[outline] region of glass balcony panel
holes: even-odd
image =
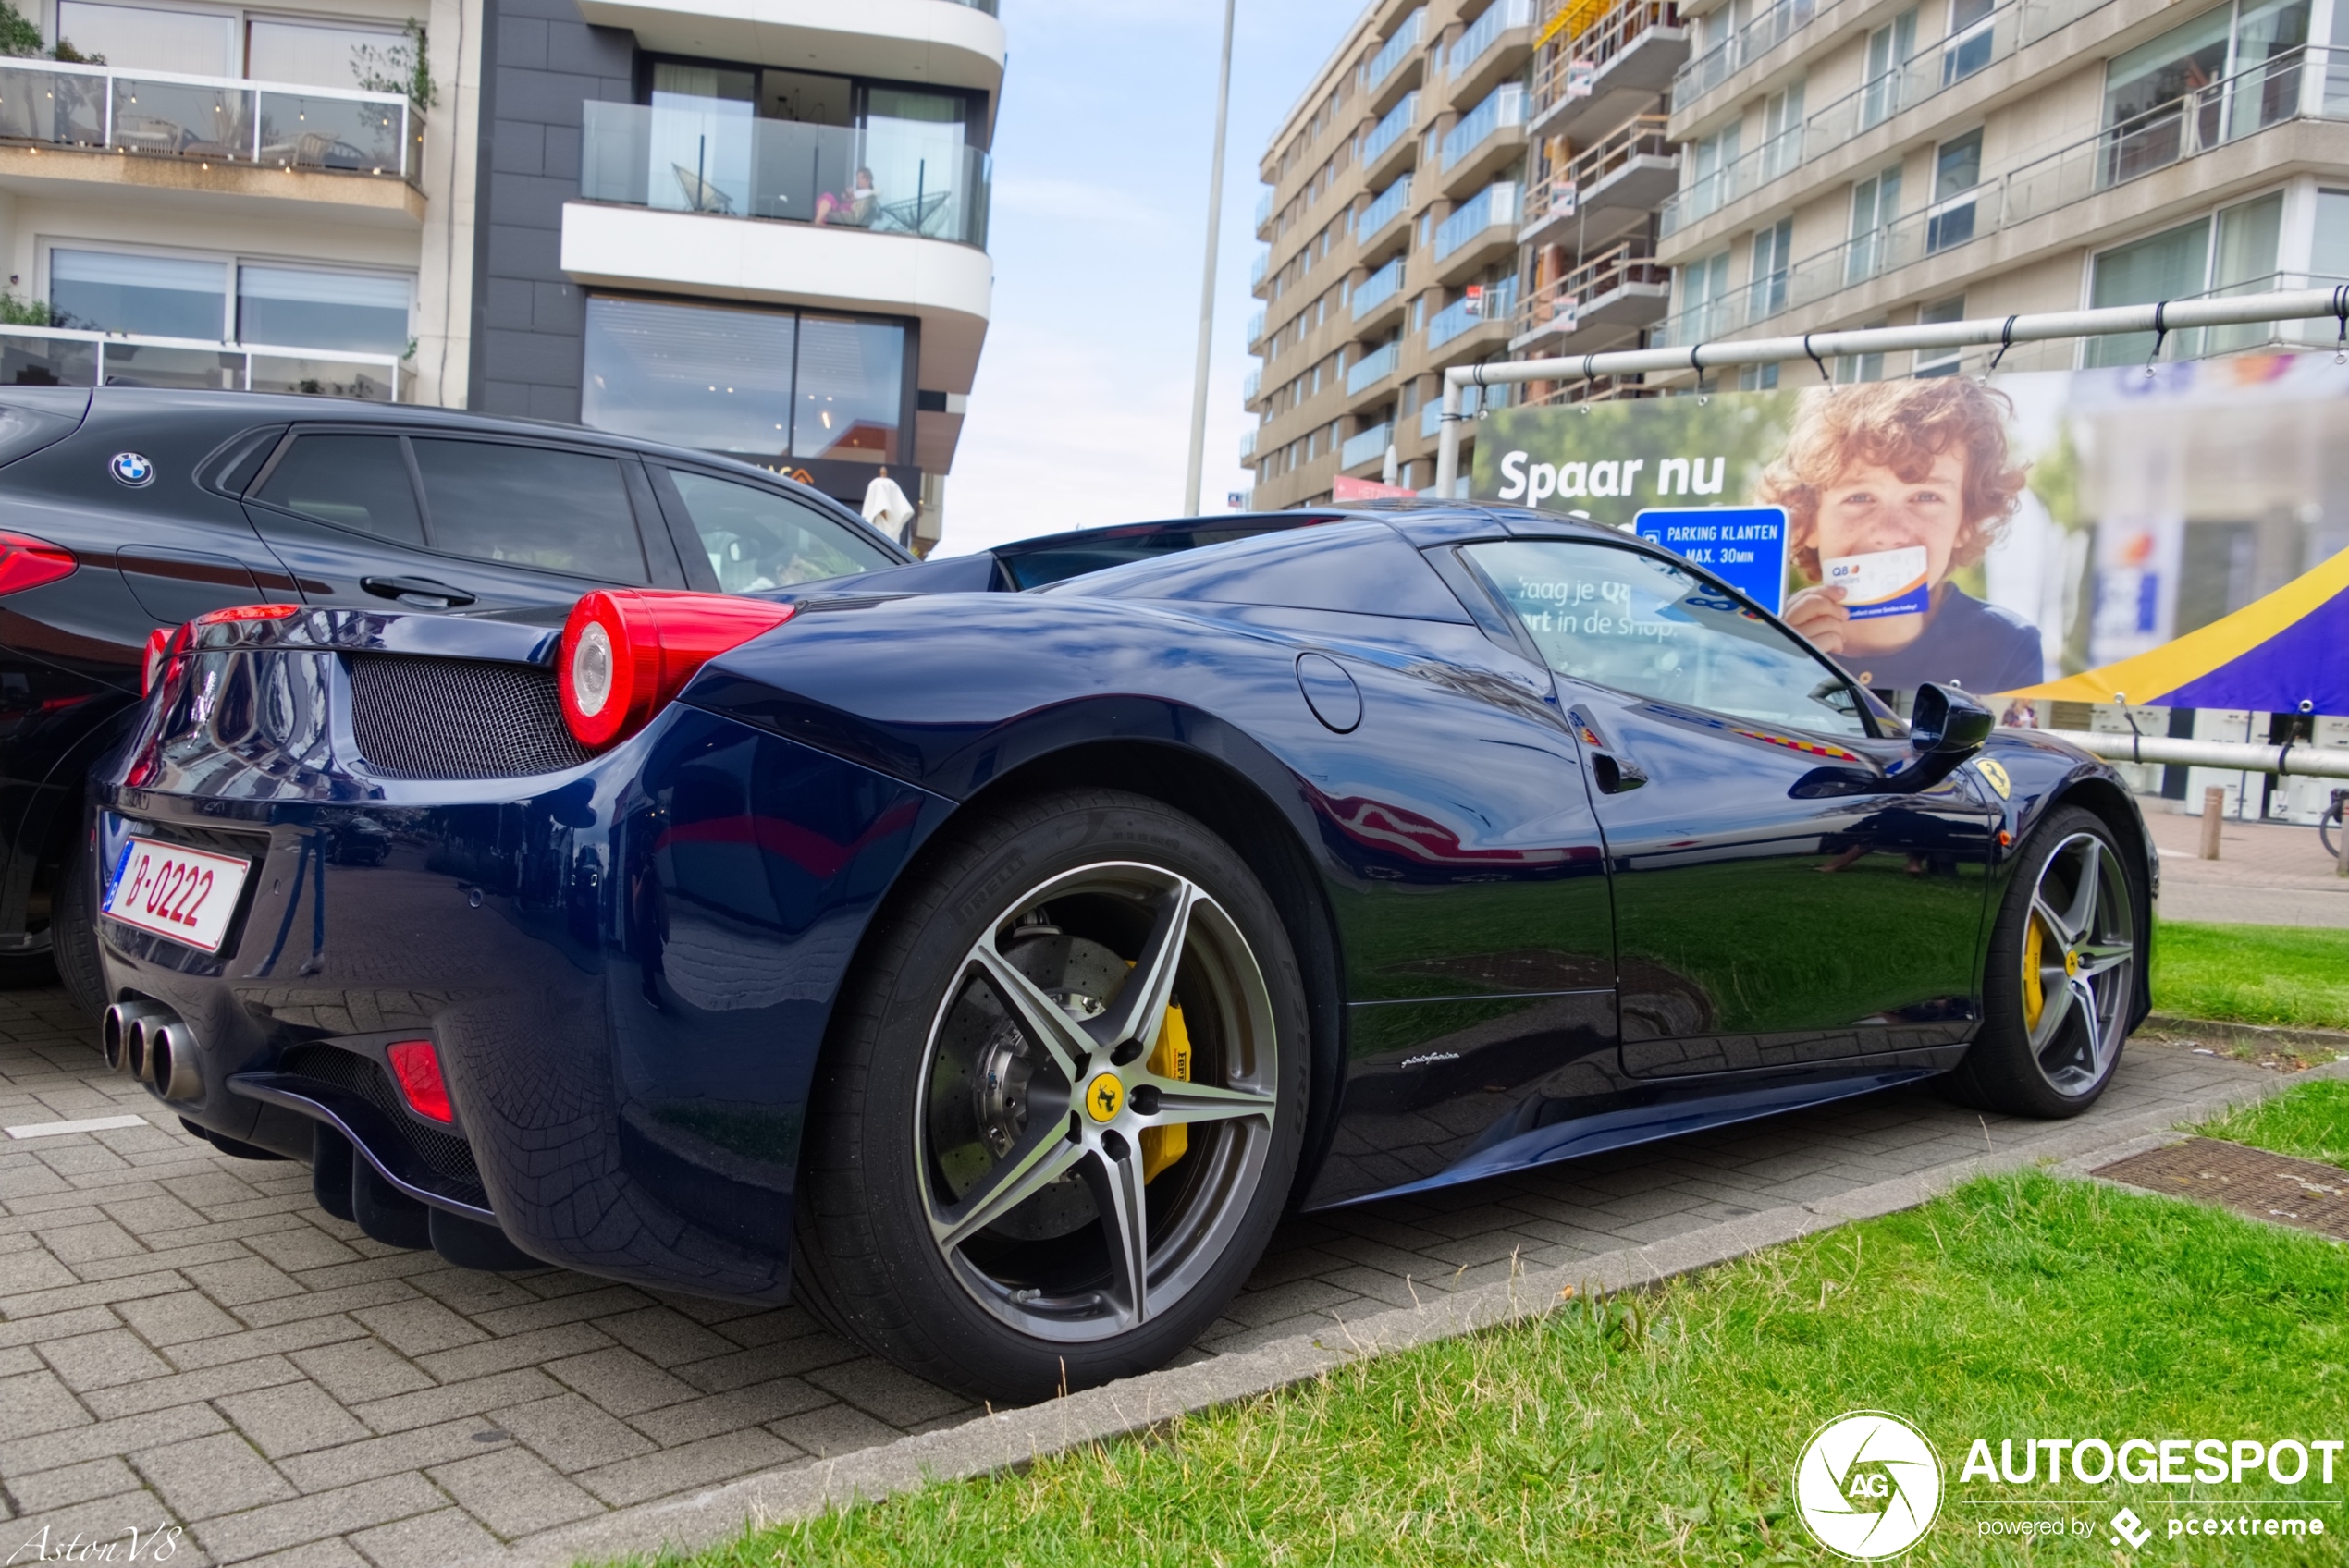
[[[239,352],[154,344],[117,338],[104,343],[101,371],[104,385],[181,389],[243,390],[246,355]]]
[[[1517,186],[1509,181],[1485,187],[1437,226],[1434,238],[1434,257],[1440,263],[1477,239],[1485,230],[1495,226],[1515,227],[1519,208]]]
[[[1426,18],[1425,9],[1412,11],[1371,60],[1365,69],[1364,84],[1365,90],[1374,90],[1404,62],[1423,39]]]
[[[45,337],[37,329],[0,329],[0,386],[94,386],[97,383],[99,343],[92,337]]]
[[[1416,120],[1418,92],[1407,95],[1365,135],[1358,161],[1365,165],[1372,163],[1409,132]]]
[[[1405,269],[1402,258],[1398,257],[1367,277],[1354,291],[1351,307],[1352,318],[1359,320],[1395,297],[1403,288]]]
[[[1401,177],[1377,196],[1364,211],[1357,225],[1358,243],[1367,243],[1405,211],[1408,204],[1410,194],[1410,178],[1408,174]]]
[[[1509,322],[1514,317],[1518,280],[1512,276],[1483,288],[1480,298],[1473,300],[1464,296],[1431,317],[1427,328],[1427,347],[1433,352],[1487,322]]]
[[[701,110],[592,102],[584,104],[581,192],[587,200],[719,215],[819,223],[985,246],[992,165],[987,153],[892,121],[887,128],[857,129],[721,115]]]
[[[1340,467],[1350,468],[1382,460],[1388,447],[1393,444],[1393,424],[1384,422],[1346,440],[1341,446]]]
[[[1446,75],[1456,78],[1466,74],[1482,55],[1495,45],[1503,32],[1510,29],[1528,26],[1532,22],[1532,0],[1494,0],[1479,18],[1455,42],[1446,55]]]
[[[252,126],[254,92],[225,83],[203,85],[118,76],[113,80],[113,122],[109,144],[123,151],[217,161],[252,161],[254,154]],[[398,169],[397,141],[391,165]]]
[[[1518,82],[1505,82],[1463,116],[1442,141],[1442,167],[1447,171],[1458,165],[1487,141],[1506,129],[1525,123],[1525,89]]]
[[[98,147],[106,143],[107,78],[104,70],[51,68],[15,62],[0,63],[0,137],[48,145]]]
[[[400,401],[395,395],[395,374],[393,367],[312,358],[254,353],[251,357],[249,389],[255,392],[318,395],[380,402]]]
[[[1347,372],[1347,388],[1348,397],[1356,396],[1393,374],[1399,361],[1400,342],[1394,340],[1365,356]]]

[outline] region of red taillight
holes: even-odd
[[[302,606],[291,604],[252,604],[221,608],[200,615],[191,624],[195,626],[283,619],[300,613]]]
[[[19,592],[57,580],[75,571],[78,562],[70,550],[25,535],[0,532],[0,595]]]
[[[424,1118],[445,1123],[454,1122],[454,1112],[433,1043],[420,1040],[393,1043],[386,1052],[403,1096],[410,1107]]]
[[[634,731],[675,697],[703,663],[790,619],[795,606],[758,600],[686,592],[601,590],[579,599],[565,626],[559,656],[559,692],[567,726],[582,745],[599,749]]]

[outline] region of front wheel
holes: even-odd
[[[2111,831],[2100,818],[2081,808],[2060,808],[2028,840],[1993,928],[1985,971],[1984,1025],[1949,1084],[1967,1103],[2022,1115],[2067,1118],[2089,1109],[2108,1087],[2126,1038],[2144,948],[2135,890]]]
[[[1303,1145],[1309,1038],[1297,962],[1272,901],[1239,856],[1193,818],[1140,796],[1088,789],[1036,799],[991,815],[941,844],[864,954],[830,1041],[812,1100],[796,1220],[799,1284],[816,1313],[907,1370],[987,1399],[1025,1402],[1153,1368],[1184,1351],[1223,1311],[1257,1261],[1288,1195]]]

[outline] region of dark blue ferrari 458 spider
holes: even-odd
[[[144,723],[100,785],[95,865],[108,990],[107,1051],[224,1150],[309,1161],[319,1203],[380,1239],[486,1268],[547,1265],[742,1301],[794,1299],[900,1366],[980,1395],[1022,1400],[1152,1367],[1187,1347],[1237,1291],[1283,1213],[1432,1188],[1936,1076],[1972,1103],[2054,1117],[2093,1103],[2146,1009],[2155,863],[2138,811],[2112,769],[2052,739],[2002,730],[1963,692],[1924,687],[1904,720],[1774,619],[1701,572],[1617,532],[1549,515],[1428,505],[1360,512],[1013,593],[805,592],[793,602],[625,589],[587,594],[563,621],[262,605],[213,612],[156,650]]]

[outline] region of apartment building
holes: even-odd
[[[793,474],[855,504],[882,465],[923,508],[916,536],[932,541],[990,310],[989,153],[1005,59],[995,0],[298,0],[264,9],[166,0],[139,6],[42,0],[43,57],[0,60],[0,227],[19,325],[0,327],[0,381],[223,386],[392,398],[570,422],[715,450]]]
[[[1263,154],[1255,290],[1265,305],[1248,333],[1261,363],[1247,386],[1255,423],[1241,456],[1257,472],[1255,505],[1287,506],[1326,497],[1340,474],[1417,488],[1433,483],[1443,371],[1457,364],[1637,346],[1666,312],[1669,273],[1654,259],[1656,208],[1678,186],[1680,162],[1667,143],[1664,95],[1690,44],[1671,0],[1373,0],[1319,72]],[[1571,382],[1519,392],[1538,399],[1614,395],[1605,383]]]
[[[2341,0],[1694,0],[1696,50],[1673,83],[1669,132],[1684,157],[1682,186],[1663,212],[1658,254],[1675,275],[1666,343],[2156,301],[2338,281],[2349,276],[2349,9]],[[2333,343],[2331,321],[2169,335],[2162,357],[2193,357],[2273,344]],[[2005,369],[2139,362],[2158,347],[2152,335],[2014,349]],[[1939,353],[1832,366],[1842,378],[1980,370],[1991,355]],[[1767,369],[1745,373],[1747,385],[1775,385]]]

